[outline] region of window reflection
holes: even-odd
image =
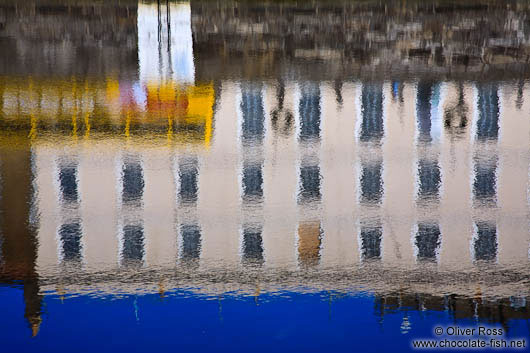
[[[435,260],[437,256],[438,249],[441,244],[441,234],[440,229],[438,224],[430,223],[420,223],[418,225],[417,234],[415,238],[415,243],[417,250],[417,258],[420,260]]]
[[[61,195],[63,200],[67,202],[74,202],[78,201],[77,171],[77,166],[70,164],[63,164],[59,166],[59,179]]]
[[[191,158],[187,158],[180,161],[179,166],[179,176],[180,182],[179,197],[181,202],[196,202],[198,197],[198,159],[195,157]]]
[[[431,82],[419,81],[417,88],[417,104],[416,108],[417,116],[417,120],[419,135],[419,140],[425,142],[431,141],[431,130],[432,126],[431,117],[431,103],[433,92],[433,85]]]
[[[318,139],[320,135],[321,109],[320,106],[320,89],[318,83],[307,83],[301,86],[301,96],[299,104],[300,124],[300,138],[303,140],[314,139]]]
[[[320,222],[316,221],[311,221],[307,222],[303,222],[299,225],[298,232],[298,255],[301,266],[313,266],[318,264],[320,260],[320,253],[322,233]]]
[[[496,139],[498,138],[499,123],[499,103],[498,88],[496,84],[492,83],[477,83],[478,97],[478,105],[479,117],[477,123],[477,136],[479,140]]]
[[[318,200],[321,198],[320,187],[321,178],[320,173],[320,169],[318,165],[311,166],[302,166],[300,169],[300,178],[301,184],[300,197],[300,201],[304,203],[307,202]]]
[[[479,201],[491,201],[495,200],[496,194],[496,173],[497,165],[496,161],[490,161],[482,159],[476,159],[475,164],[475,176],[473,184],[473,191],[475,199]]]
[[[79,222],[74,222],[72,223],[64,224],[60,227],[59,232],[59,237],[61,245],[62,255],[63,261],[75,261],[81,259],[82,243],[81,244],[82,237],[82,233],[81,226]]]
[[[181,259],[186,260],[195,260],[199,259],[201,251],[201,231],[200,227],[196,224],[183,224],[180,229],[181,233],[182,244],[181,249]]]
[[[361,201],[369,203],[378,203],[381,201],[383,192],[382,167],[382,162],[373,162],[362,165],[361,177],[360,181],[361,187]]]
[[[441,174],[439,165],[437,160],[421,159],[418,164],[419,184],[419,197],[423,199],[436,197],[438,194],[441,182]]]
[[[264,133],[264,109],[261,88],[248,84],[242,84],[241,87],[242,94],[241,103],[241,109],[243,117],[242,128],[242,133],[243,141],[254,140],[262,140]]]
[[[142,225],[127,225],[123,227],[123,238],[122,259],[127,263],[138,263],[143,261],[144,255],[144,230]]]
[[[245,200],[260,199],[263,197],[263,182],[262,167],[260,164],[252,163],[244,163],[243,172],[243,186],[244,198]]]
[[[360,234],[361,244],[361,249],[362,259],[366,260],[373,259],[377,259],[381,258],[382,227],[378,225],[376,226],[370,226],[362,225]]]
[[[124,202],[139,200],[142,198],[144,188],[143,171],[140,162],[132,161],[126,161],[123,166],[122,172],[123,182],[123,192],[122,196]]]
[[[362,123],[360,137],[360,141],[380,141],[384,134],[383,127],[383,85],[379,83],[366,83],[368,84],[363,84],[361,96]]]
[[[245,227],[243,231],[243,259],[249,262],[262,263],[263,261],[263,247],[262,230],[260,225],[254,227],[250,226]]]
[[[474,252],[474,256],[475,260],[490,261],[495,260],[497,255],[497,232],[496,225],[491,222],[476,222],[476,233],[472,244]]]

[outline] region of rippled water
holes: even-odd
[[[529,337],[530,255],[529,211],[530,123],[530,6],[525,1],[474,2],[267,2],[195,1],[191,2],[0,0],[0,309],[1,351],[97,351],[175,349],[248,351],[253,350],[409,350],[411,338],[431,337],[434,326],[486,324],[505,328],[509,337]]]

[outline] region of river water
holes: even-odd
[[[409,351],[415,338],[435,338],[434,327],[501,327],[507,339],[530,337],[530,81],[530,5],[524,1],[387,1],[190,1],[0,0],[0,332],[2,352],[181,351]]]

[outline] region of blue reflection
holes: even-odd
[[[20,287],[0,287],[0,332],[10,339],[2,341],[2,350],[8,352],[24,352],[50,350],[56,352],[179,351],[207,352],[212,351],[248,352],[293,351],[313,352],[332,351],[355,351],[370,352],[393,351],[412,351],[410,340],[421,337],[433,338],[432,327],[449,325],[476,326],[473,316],[457,318],[453,317],[453,308],[457,306],[473,307],[472,303],[456,297],[406,296],[401,294],[381,296],[377,295],[355,295],[332,292],[321,292],[310,294],[283,292],[278,295],[268,295],[238,297],[232,296],[209,297],[184,291],[165,293],[163,298],[156,294],[138,296],[106,297],[97,298],[82,296],[61,299],[56,296],[48,296],[44,299],[46,310],[39,334],[34,338],[28,337],[23,316],[23,293]],[[510,320],[505,323],[509,337],[525,337],[528,331],[524,320]],[[507,303],[496,308],[502,311],[517,311]],[[405,319],[410,328],[405,335],[401,329]]]
[[[497,84],[493,83],[477,83],[478,97],[478,102],[479,118],[477,122],[477,136],[479,140],[496,139],[498,138],[499,124],[499,115],[500,111],[499,106],[499,97]]]
[[[383,85],[380,83],[368,83],[363,84],[361,96],[362,124],[360,138],[361,141],[380,141],[384,134],[383,127]]]

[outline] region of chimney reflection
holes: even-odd
[[[294,116],[291,110],[284,108],[285,92],[285,84],[283,80],[280,80],[277,85],[276,90],[277,107],[271,112],[271,125],[273,130],[278,133],[282,135],[288,135],[292,132],[294,125]]]
[[[455,138],[462,139],[466,131],[468,124],[468,120],[469,108],[467,104],[465,98],[464,89],[464,85],[461,81],[458,84],[458,96],[456,102],[454,102],[445,110],[444,115],[444,125],[450,136]]]

